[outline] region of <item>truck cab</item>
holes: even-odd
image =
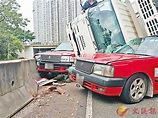
[[[123,45],[130,40],[139,37],[139,35],[135,27],[134,23],[132,19],[129,11],[126,4],[118,0],[103,0],[105,1],[98,2],[97,6],[93,7],[90,8],[80,15],[67,25],[67,35],[70,41],[71,41],[76,55],[83,56],[84,54],[91,53],[95,54],[97,52],[102,50],[103,52],[110,53],[115,50],[118,48],[116,47]]]
[[[139,29],[135,27],[135,23],[132,18],[128,8],[130,8],[124,2],[117,0],[103,0],[105,1],[98,2],[97,6],[89,8],[89,9],[84,12],[86,13],[81,14],[71,22],[67,25],[67,35],[73,46],[75,54],[80,57],[85,57],[89,55],[89,54],[102,53],[113,53],[123,45],[130,41],[132,39],[134,39],[140,36],[140,34],[137,30]],[[76,80],[76,76],[71,73],[71,68],[69,68],[69,73],[71,80],[75,81]]]

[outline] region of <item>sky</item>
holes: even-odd
[[[23,17],[24,18],[28,18],[30,21],[30,23],[28,23],[27,29],[33,31],[34,31],[33,26],[33,11],[32,13],[33,9],[33,1],[35,0],[18,0],[16,1],[20,4],[21,8],[19,12],[22,13]],[[129,1],[133,1],[135,0],[131,0]],[[101,0],[97,0],[99,1]]]
[[[33,11],[32,13],[33,9],[33,1],[35,0],[17,0],[18,3],[21,7],[19,13],[22,13],[24,19],[25,18],[26,18],[30,20],[30,24],[29,22],[28,25],[26,29],[27,30],[35,31],[33,29]]]

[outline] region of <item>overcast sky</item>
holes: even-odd
[[[31,30],[32,32],[33,30],[33,11],[32,13],[33,9],[33,1],[35,0],[18,0],[16,1],[20,4],[21,8],[19,12],[22,13],[23,17],[23,18],[27,18],[30,20],[30,24],[29,22],[28,25],[27,29]]]
[[[27,18],[32,22],[29,23],[27,28],[32,31],[33,31],[33,11],[32,13],[33,9],[33,1],[35,0],[18,0],[16,1],[20,4],[21,8],[19,12],[23,14],[23,18]],[[129,1],[133,1],[135,0],[131,0]]]

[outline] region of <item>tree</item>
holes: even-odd
[[[25,18],[22,18],[22,14],[18,13],[19,8],[20,10],[20,5],[15,1],[17,0],[3,0],[1,1],[0,2],[0,46],[0,60],[16,59],[18,57],[17,53],[21,51],[22,51],[22,41],[24,41],[24,39],[28,39],[32,41],[35,37],[34,37],[32,32],[28,30],[26,32],[25,27],[26,27],[29,20]]]

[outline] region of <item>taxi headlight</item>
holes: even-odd
[[[70,62],[70,56],[61,56],[61,62]]]
[[[70,62],[74,62],[75,60],[76,59],[72,56],[70,56]]]
[[[94,67],[93,72],[94,74],[103,76],[112,77],[114,76],[114,67],[113,66],[105,65],[95,64]]]

